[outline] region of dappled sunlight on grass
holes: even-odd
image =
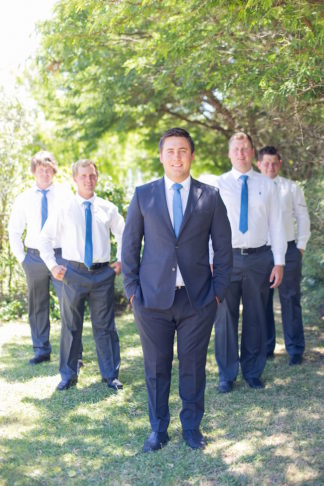
[[[0,359],[0,464],[8,484],[44,484],[48,485],[69,484],[145,485],[196,486],[283,484],[319,484],[323,452],[321,431],[322,425],[322,374],[319,342],[309,343],[305,363],[293,369],[289,366],[280,331],[274,360],[268,361],[264,374],[266,385],[264,390],[249,389],[240,373],[231,394],[218,394],[218,372],[213,351],[213,337],[210,343],[207,362],[207,378],[205,408],[202,430],[209,440],[205,451],[192,451],[184,444],[179,416],[181,405],[178,390],[178,363],[175,347],[170,398],[170,443],[158,453],[143,455],[140,450],[150,429],[147,411],[147,403],[142,352],[139,338],[132,314],[126,314],[116,319],[122,354],[120,376],[125,388],[117,394],[101,381],[90,322],[85,323],[83,335],[84,363],[77,386],[63,392],[57,392],[56,387],[60,379],[58,372],[58,358],[60,323],[52,325],[52,361],[36,367],[27,365],[32,351],[28,324],[9,324]]]
[[[248,455],[252,456],[257,448],[257,444],[254,443],[250,440],[244,439],[246,440],[239,441],[227,448],[224,452],[222,456],[226,464],[232,464],[233,462],[237,462]]]
[[[288,464],[286,472],[286,479],[288,484],[299,485],[311,484],[317,485],[323,484],[318,476],[317,472],[313,468],[313,467],[306,464],[303,462],[300,464]]]

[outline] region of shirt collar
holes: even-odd
[[[40,191],[42,191],[42,189],[41,189],[35,184],[33,187],[33,189],[35,192]],[[52,183],[51,185],[46,188],[46,189],[44,190],[49,191],[53,190],[54,186]]]
[[[81,205],[85,202],[88,202],[93,203],[96,197],[96,194],[94,194],[94,196],[89,199],[85,199],[78,194],[76,194],[76,198],[79,204]]]
[[[238,180],[242,175],[246,175],[250,177],[253,177],[254,171],[252,167],[248,172],[244,173],[239,172],[238,170],[233,167],[231,171],[235,179]]]
[[[181,186],[182,185],[184,190],[188,192],[189,192],[191,181],[191,176],[189,175],[185,180],[181,182]],[[164,176],[165,184],[167,189],[169,190],[172,189],[172,186],[175,182],[170,179],[165,175]]]

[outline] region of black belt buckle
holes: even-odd
[[[240,250],[240,254],[244,256],[248,255],[249,253],[248,249],[241,248]]]

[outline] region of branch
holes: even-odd
[[[199,120],[192,120],[183,115],[179,113],[177,113],[165,108],[161,108],[159,112],[168,114],[175,117],[187,122],[191,124],[199,125],[204,127],[210,129],[218,131],[224,135],[228,140],[230,137],[231,132],[230,132],[219,125],[217,124],[208,124]]]
[[[204,93],[211,105],[215,108],[216,112],[222,114],[232,131],[234,131],[236,127],[236,123],[231,114],[222,104],[214,95],[212,91],[210,90],[211,91],[207,91]]]

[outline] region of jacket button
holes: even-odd
[[[177,249],[180,247],[177,245],[174,247]]]
[[[173,266],[172,271],[176,271],[176,268],[174,267]]]

